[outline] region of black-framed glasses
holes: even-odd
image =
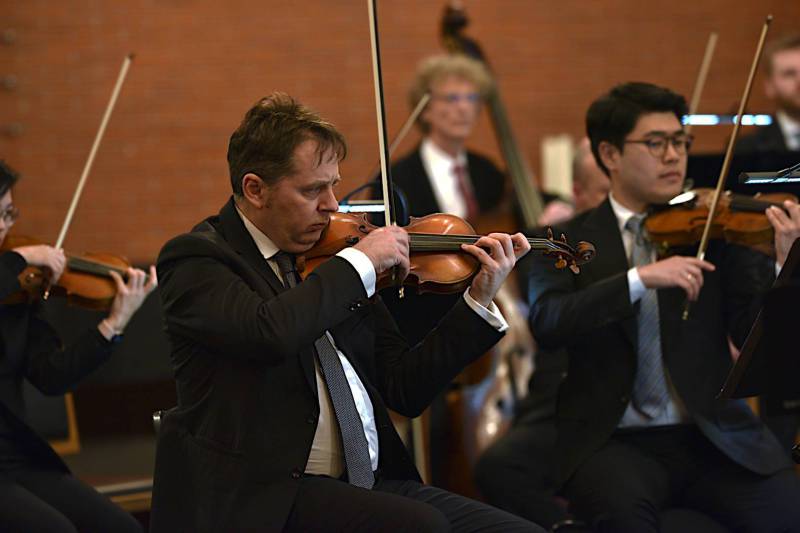
[[[19,216],[20,212],[18,208],[14,206],[9,206],[4,210],[0,212],[0,217],[7,226],[11,226],[15,223]]]
[[[443,101],[447,103],[456,103],[462,100],[466,100],[469,103],[473,103],[473,104],[481,102],[482,98],[481,94],[477,92],[465,93],[457,93],[454,92],[450,93],[445,93],[433,94],[432,98]]]
[[[678,155],[685,155],[690,149],[694,139],[693,135],[681,133],[676,135],[666,136],[659,135],[651,137],[647,139],[637,140],[625,140],[624,144],[642,144],[647,147],[651,155],[657,158],[663,158],[666,152],[668,142],[673,148]]]

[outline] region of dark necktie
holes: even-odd
[[[371,490],[374,484],[374,475],[372,471],[368,445],[361,420],[355,405],[354,399],[337,352],[326,332],[314,343],[320,365],[339,427],[349,484]],[[285,286],[291,288],[296,286],[298,279],[293,256],[284,252],[280,252],[272,257],[278,265]]]
[[[456,178],[458,189],[465,203],[467,209],[466,216],[467,219],[472,219],[479,214],[479,206],[468,179],[465,166],[456,162],[453,167],[453,172]]]
[[[660,323],[657,294],[655,289],[647,289],[640,300],[637,319],[638,331],[638,362],[633,391],[633,403],[638,410],[652,418],[657,417],[665,408],[669,396],[662,356],[660,330]],[[643,225],[644,217],[633,216],[627,221],[625,226],[634,236],[631,252],[631,266],[642,266],[652,262],[652,246],[645,237]]]

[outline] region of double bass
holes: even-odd
[[[451,418],[448,425],[450,436],[448,461],[443,477],[460,492],[470,496],[476,496],[472,475],[472,468],[479,455],[510,428],[516,405],[527,395],[529,381],[533,373],[537,348],[527,322],[527,310],[515,281],[509,279],[497,294],[495,301],[509,325],[506,334],[490,352],[467,369],[460,396],[449,398]],[[510,208],[501,220],[493,219],[487,225],[507,231],[517,231],[520,226],[527,231],[536,227],[545,204],[534,184],[533,175],[519,149],[496,82],[487,98],[487,106],[494,132],[516,195],[521,221],[512,220]],[[441,39],[447,52],[464,54],[489,66],[480,44],[463,33],[469,21],[464,11],[454,4],[445,7],[441,23]]]

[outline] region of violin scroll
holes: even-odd
[[[544,255],[556,257],[555,267],[558,269],[563,269],[567,267],[575,274],[579,274],[580,270],[579,266],[589,262],[595,257],[596,250],[593,244],[585,241],[579,241],[575,247],[568,244],[566,235],[562,233],[559,239],[555,239],[552,229],[548,227],[547,232],[546,243],[543,249]]]

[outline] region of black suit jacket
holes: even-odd
[[[63,394],[110,357],[111,345],[95,328],[88,330],[74,342],[65,348],[53,329],[39,315],[38,305],[23,303],[14,305],[0,304],[0,455],[25,455],[36,467],[68,471],[67,467],[45,441],[27,424],[23,392],[23,380],[26,379],[44,394],[57,395]],[[21,288],[17,277],[26,266],[25,260],[15,252],[7,252],[0,255],[0,301]]]
[[[410,349],[378,297],[368,300],[358,273],[346,260],[336,257],[323,264],[296,287],[286,291],[257,249],[230,200],[218,214],[164,245],[158,260],[159,285],[178,393],[178,406],[163,418],[158,441],[151,522],[152,531],[227,531],[249,529],[277,531],[282,528],[290,510],[309,455],[319,414],[315,376],[313,342],[328,329],[359,375],[372,400],[379,439],[379,467],[384,477],[398,479],[420,479],[388,416],[387,407],[407,416],[417,416],[435,395],[463,368],[502,336],[460,300],[425,343]]]
[[[596,244],[597,256],[576,276],[566,270],[555,270],[547,258],[531,258],[529,297],[531,308],[530,323],[537,340],[544,348],[566,346],[569,358],[568,374],[559,391],[557,412],[558,426],[557,462],[558,480],[563,483],[583,461],[604,444],[615,430],[630,400],[637,363],[637,330],[634,304],[630,303],[627,279],[628,264],[617,221],[610,204],[607,200],[597,208],[575,218],[562,228],[571,241],[585,240]],[[716,396],[732,364],[726,337],[729,331],[737,346],[745,338],[757,310],[759,293],[774,279],[774,263],[764,256],[737,246],[714,241],[709,247],[705,258],[717,266],[716,272],[706,272],[700,299],[692,305],[689,321],[681,320],[685,294],[680,288],[658,290],[663,356],[674,386],[700,430],[723,452],[740,465],[756,473],[769,474],[789,466],[788,458],[772,435],[741,400],[716,401]]]
[[[770,152],[785,152],[789,150],[786,143],[784,136],[777,119],[773,118],[772,124],[760,127],[754,132],[739,139],[736,145],[736,153],[746,154]]]
[[[420,155],[419,147],[395,163],[392,167],[392,177],[394,182],[405,194],[408,202],[409,216],[417,217],[443,211],[438,204]],[[467,163],[470,180],[481,212],[487,211],[498,205],[502,199],[505,188],[505,176],[488,158],[467,150]]]

